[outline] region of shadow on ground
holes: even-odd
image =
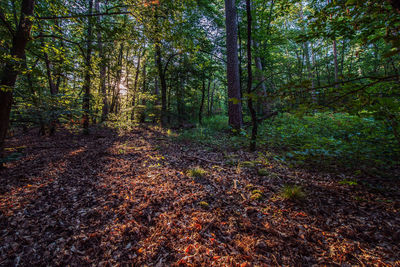
[[[129,133],[120,134],[109,129],[96,130],[90,137],[61,132],[54,138],[45,140],[32,137],[14,141],[13,145],[27,145],[24,159],[8,165],[7,169],[0,171],[1,183],[0,190],[0,265],[70,265],[74,266],[131,264],[138,265],[230,265],[253,264],[264,265],[357,264],[381,263],[394,264],[400,254],[398,243],[399,233],[398,210],[393,208],[396,202],[377,204],[361,205],[349,196],[350,188],[342,190],[327,181],[301,177],[297,180],[283,171],[279,178],[261,178],[250,170],[224,166],[216,163],[223,162],[223,154],[203,152],[201,147],[181,145],[173,142],[160,130],[148,128],[138,128]],[[279,188],[286,182],[302,183],[308,194],[307,199],[300,203],[288,202],[278,197]],[[192,179],[186,175],[186,170],[201,165],[208,173],[201,179]],[[263,199],[251,200],[251,192],[256,189],[262,191]]]

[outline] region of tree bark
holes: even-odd
[[[334,64],[334,73],[335,83],[335,87],[337,88],[339,87],[338,82],[339,81],[338,74],[338,67],[337,52],[337,48],[336,39],[334,39],[333,42],[333,48]]]
[[[104,54],[104,50],[103,47],[101,30],[97,28],[97,30],[98,52],[101,59],[100,62],[99,72],[100,84],[100,92],[102,97],[103,107],[102,106],[101,122],[105,121],[107,117],[109,108],[108,105],[107,95],[106,88],[106,58]],[[100,10],[99,1],[95,1],[95,7],[96,13],[100,13]],[[101,23],[101,17],[98,17],[97,21],[100,26]]]
[[[247,101],[251,116],[252,122],[252,132],[250,144],[250,150],[255,152],[256,148],[256,143],[258,128],[257,115],[254,107],[253,106],[252,81],[253,83],[252,64],[252,53],[251,49],[252,45],[252,21],[251,4],[250,0],[246,0],[247,23],[247,57],[248,63],[247,68],[248,76],[247,85],[248,101]]]
[[[85,71],[83,88],[84,94],[82,107],[84,112],[83,117],[83,134],[89,134],[89,124],[90,102],[90,97],[91,91],[90,93],[91,77],[91,62],[92,44],[92,40],[93,36],[92,31],[92,18],[88,17],[87,39],[86,42],[87,50],[86,48],[85,67]],[[92,14],[93,8],[93,0],[89,0],[89,5],[88,14]]]
[[[165,76],[164,67],[163,69],[161,50],[161,46],[160,42],[157,42],[155,46],[156,52],[156,62],[159,76],[161,85],[161,124],[164,128],[165,127],[167,123],[166,118],[167,120],[167,86]]]
[[[0,87],[0,156],[2,156],[4,146],[4,142],[8,129],[10,117],[10,113],[13,99],[13,90],[17,77],[20,72],[20,62],[16,61],[8,61],[5,65],[2,71]],[[25,49],[30,37],[31,28],[33,23],[31,19],[34,10],[35,2],[34,0],[23,0],[21,4],[21,14],[18,26],[12,38],[12,43],[10,55],[22,61],[25,56]]]
[[[236,11],[235,0],[225,0],[226,31],[227,61],[227,70],[228,92],[228,107],[229,125],[238,131],[242,126],[242,108],[240,90],[239,64],[238,59],[238,45],[237,41],[238,37]]]
[[[202,95],[200,104],[199,113],[198,118],[199,116],[199,123],[202,124],[202,118],[204,106],[205,98],[206,85],[205,84],[205,76],[203,73],[202,84]],[[211,81],[209,79],[208,86],[208,92],[209,90]]]
[[[134,86],[132,100],[132,109],[131,118],[132,122],[134,120],[135,112],[135,108],[136,98],[138,83],[140,72],[141,57],[142,57],[141,51],[139,48],[138,57],[138,61],[136,67],[136,71],[135,75]]]
[[[213,115],[214,105],[214,96],[216,88],[216,82],[214,82],[214,83],[211,95],[210,111],[209,116]]]

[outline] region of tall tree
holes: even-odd
[[[235,0],[225,0],[225,12],[226,34],[227,62],[227,71],[228,93],[229,102],[228,103],[228,109],[229,123],[233,128],[237,130],[242,127],[242,107],[240,91],[239,63],[238,56],[238,43],[237,16],[236,9]]]
[[[93,0],[89,0],[88,15],[88,21],[86,43],[87,49],[86,47],[85,64],[85,69],[83,89],[84,94],[82,107],[84,112],[83,117],[83,126],[85,134],[89,134],[89,124],[90,102],[91,94],[90,90],[91,84],[91,63],[92,45],[93,33],[92,29],[93,25],[93,20],[91,16],[93,11]]]
[[[0,87],[0,157],[3,151],[4,143],[9,124],[11,107],[13,100],[13,90],[17,77],[21,70],[22,65],[21,63],[25,57],[25,48],[31,36],[32,18],[35,5],[35,0],[23,0],[21,4],[21,12],[19,22],[16,30],[14,31],[10,23],[9,23],[1,9],[0,10],[0,18],[2,22],[9,31],[12,36],[12,42],[10,51],[10,55],[13,59],[7,61],[2,71]]]
[[[256,143],[258,127],[257,116],[256,111],[253,105],[253,100],[254,96],[252,88],[253,79],[252,68],[252,21],[251,4],[251,0],[246,0],[247,25],[247,58],[248,62],[247,67],[248,80],[247,81],[248,107],[250,111],[252,123],[252,132],[250,144],[250,150],[253,151],[256,149]]]

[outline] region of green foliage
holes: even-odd
[[[343,185],[347,185],[354,186],[352,185],[357,185],[359,184],[355,181],[349,180],[343,180],[339,182],[339,184]]]
[[[271,173],[270,172],[269,170],[265,168],[262,168],[257,170],[257,174],[261,176],[267,176]]]
[[[187,175],[192,178],[201,178],[205,176],[206,174],[207,176],[207,171],[199,167],[195,167],[195,168],[190,169],[187,171]]]
[[[303,200],[306,196],[305,192],[303,190],[300,186],[294,185],[286,185],[281,189],[280,196],[283,197],[285,199],[293,201],[299,201]]]
[[[185,140],[189,141],[196,142],[213,146],[217,146],[221,148],[231,147],[240,148],[244,144],[246,140],[243,136],[230,134],[230,128],[228,124],[228,116],[217,115],[212,117],[204,118],[204,121],[202,125],[192,129],[183,130],[176,139],[181,140]]]
[[[256,162],[252,161],[242,161],[244,162],[240,162],[240,166],[243,167],[250,168],[254,168],[256,166]]]
[[[16,161],[20,159],[23,155],[22,153],[18,152],[14,152],[10,154],[4,158],[0,158],[0,166],[4,163],[6,163]]]
[[[320,165],[346,166],[352,168],[359,167],[363,164],[366,166],[374,165],[380,168],[384,167],[393,166],[398,162],[398,158],[399,148],[391,129],[382,122],[371,118],[363,118],[351,115],[339,113],[317,113],[311,116],[305,116],[301,117],[285,113],[278,116],[273,120],[267,121],[262,125],[261,142],[269,147],[282,151],[282,160],[302,164],[314,163]]]

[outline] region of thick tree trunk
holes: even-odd
[[[4,142],[8,129],[10,117],[10,113],[13,99],[13,90],[19,71],[21,65],[16,61],[13,62],[9,61],[5,65],[1,75],[0,92],[0,156],[2,156],[4,146]],[[12,44],[10,54],[13,57],[23,60],[25,57],[25,48],[30,38],[30,33],[32,25],[31,17],[33,14],[35,4],[35,0],[23,0],[21,4],[21,14],[19,23],[12,40]]]
[[[90,93],[91,77],[91,62],[92,44],[92,40],[93,36],[92,31],[92,19],[89,15],[88,19],[87,38],[86,42],[87,50],[86,48],[85,69],[83,89],[84,94],[82,107],[84,112],[83,117],[83,130],[84,134],[89,134],[89,124],[90,102],[90,97],[91,91]],[[89,0],[89,4],[88,15],[92,14],[93,8],[93,0]]]
[[[229,97],[228,107],[229,125],[238,131],[242,126],[242,107],[240,91],[239,63],[238,60],[238,45],[237,40],[238,38],[236,13],[235,0],[225,0],[226,29],[227,63],[227,70],[228,92],[228,99]]]

